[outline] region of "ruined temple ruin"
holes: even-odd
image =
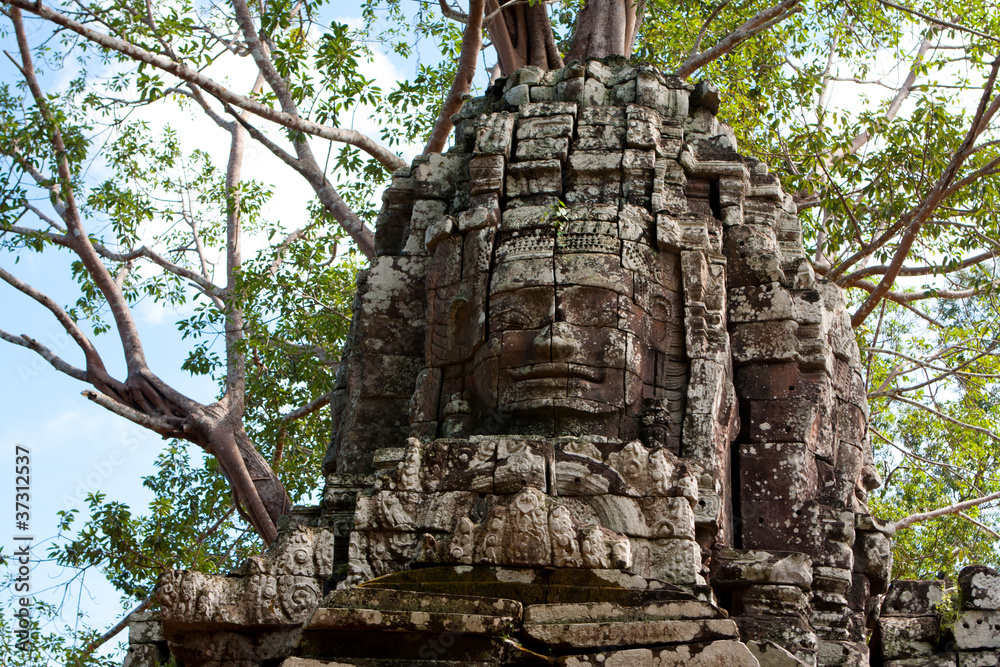
[[[765,164],[739,155],[732,131],[717,119],[718,94],[709,84],[689,85],[650,66],[607,60],[571,64],[563,70],[520,69],[456,114],[454,148],[422,158],[395,174],[377,223],[378,258],[359,281],[352,325],[333,401],[334,435],[326,460],[322,506],[295,510],[272,549],[227,577],[184,571],[165,573],[158,591],[161,613],[135,623],[130,665],[154,665],[168,648],[180,666],[464,665],[516,664],[607,667],[857,665],[999,665],[1000,576],[984,567],[964,572],[965,607],[952,629],[941,629],[941,582],[891,582],[890,534],[867,510],[867,494],[879,484],[866,431],[868,411],[859,354],[840,290],[816,277],[805,255],[795,205]]]

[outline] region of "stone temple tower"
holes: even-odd
[[[715,118],[719,99],[710,85],[692,86],[647,66],[609,60],[571,64],[563,70],[521,69],[466,105],[456,120],[455,147],[395,173],[375,230],[379,256],[359,281],[352,326],[333,400],[334,436],[325,463],[322,507],[295,512],[270,552],[228,578],[172,571],[161,582],[162,626],[171,650],[184,665],[486,665],[865,665],[890,571],[889,536],[866,509],[867,493],[879,484],[866,431],[868,412],[857,347],[839,288],[816,278],[805,255],[795,205],[763,163],[739,155],[732,131]]]

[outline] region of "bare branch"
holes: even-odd
[[[370,260],[375,257],[374,235],[357,215],[343,200],[315,161],[304,160],[293,156],[265,136],[261,131],[245,120],[231,107],[227,107],[227,112],[231,113],[255,140],[262,144],[277,157],[305,177],[326,209],[351,237],[355,242],[358,248]]]
[[[943,265],[932,265],[900,268],[898,276],[916,276],[937,275],[959,271],[981,263],[997,256],[998,251],[988,251],[967,259],[953,266]],[[873,275],[884,275],[891,267],[884,265],[877,265],[864,268],[842,277],[836,281],[838,285],[845,287],[853,285],[855,281],[861,278]]]
[[[87,375],[85,371],[69,364],[53,353],[48,348],[37,341],[23,334],[19,336],[11,334],[3,330],[0,330],[0,338],[10,343],[24,347],[37,353],[59,371],[75,379],[85,382],[87,381]]]
[[[225,345],[227,369],[225,380],[225,392],[222,401],[234,418],[243,419],[245,410],[246,369],[244,355],[239,348],[239,342],[244,336],[244,314],[236,294],[239,270],[242,264],[242,229],[241,182],[247,132],[241,124],[234,123],[231,128],[231,144],[226,173],[226,274],[227,278],[226,293],[230,300],[224,313],[225,321]],[[259,74],[253,87],[255,91],[263,85],[263,76]],[[197,230],[192,226],[197,241]]]
[[[449,93],[444,102],[424,151],[424,155],[442,152],[453,127],[451,116],[461,110],[464,95],[469,92],[477,67],[476,61],[482,46],[483,18],[485,0],[470,0],[470,14],[463,36],[458,68]]]
[[[50,297],[32,286],[25,283],[2,268],[0,268],[0,278],[19,291],[25,294],[46,308],[52,313],[63,328],[84,352],[88,367],[94,366],[104,370],[104,364],[96,349],[86,336],[64,309],[60,306]]]
[[[1000,44],[1000,38],[962,25],[940,19],[911,8],[899,5],[889,0],[877,0],[883,5],[917,16],[937,25],[948,28],[975,35],[995,42]]]
[[[915,460],[931,465],[958,472],[974,472],[968,469],[946,462],[934,460],[917,454],[899,445],[874,428],[868,427],[878,438],[904,455]]]
[[[155,595],[152,595],[142,602],[130,612],[126,615],[114,626],[98,638],[90,642],[76,659],[78,664],[83,664],[89,656],[93,654],[96,650],[127,628],[133,616],[146,610],[155,602]]]
[[[890,399],[910,405],[926,411],[932,414],[936,417],[960,427],[985,435],[995,442],[1000,442],[1000,435],[991,430],[961,421],[929,406],[901,396],[895,395]]]
[[[134,409],[105,395],[92,390],[84,390],[81,394],[86,398],[114,413],[138,425],[151,430],[165,437],[183,437],[183,427],[181,419],[174,417],[154,417]]]
[[[902,393],[915,391],[955,375],[962,375],[962,369],[966,368],[984,357],[991,355],[995,344],[986,351],[976,355],[955,367],[950,369],[938,370],[939,374],[924,381],[916,384],[891,390],[883,390],[882,386],[877,391],[869,393],[869,398],[888,397],[894,397]],[[930,368],[925,363],[919,363],[920,367],[925,368]],[[895,375],[891,379],[886,378],[890,382],[899,376]],[[883,386],[887,386],[887,382],[883,382]]]
[[[0,0],[11,7],[25,10],[65,28],[103,47],[120,53],[137,61],[146,63],[199,87],[217,99],[246,110],[261,117],[294,130],[325,139],[355,146],[375,158],[389,171],[394,171],[407,165],[402,159],[364,134],[354,130],[323,125],[284,111],[279,111],[230,90],[199,72],[191,69],[186,65],[159,54],[155,54],[128,42],[97,31],[41,4],[27,0]]]
[[[931,299],[964,299],[986,293],[991,287],[983,287],[974,289],[958,290],[928,289],[915,292],[888,291],[881,296],[895,303],[903,305],[919,301]],[[868,281],[856,280],[847,287],[859,287],[867,291],[871,294],[876,292],[878,286]]]
[[[888,291],[883,294],[883,298],[903,306],[914,302],[938,298],[945,299],[959,299],[972,297],[986,292],[988,288],[964,290],[937,290],[931,289],[915,292]],[[866,280],[857,279],[844,287],[854,287],[863,289],[871,294],[877,290],[878,286]]]
[[[34,206],[30,202],[24,201],[22,203],[25,208],[33,213],[51,227],[61,232],[65,233],[65,228],[56,221]]]
[[[918,74],[923,65],[924,57],[932,45],[932,39],[937,30],[931,28],[925,35],[914,58],[909,72],[894,97],[890,102],[884,117],[888,121],[893,120],[901,108],[903,103],[912,91]],[[863,131],[852,139],[850,152],[855,155],[872,137],[868,131]],[[843,155],[842,151],[837,151],[830,157],[835,158]]]
[[[462,23],[467,23],[470,16],[450,6],[446,0],[439,0],[439,4],[441,9],[442,15],[449,19]]]
[[[913,514],[891,523],[888,527],[892,533],[917,523],[944,516],[951,514],[957,514],[967,509],[981,505],[985,503],[1000,499],[1000,492],[996,492],[991,494],[974,499],[961,502],[945,507],[925,512]]]
[[[41,89],[35,76],[28,42],[19,8],[15,6],[10,10],[22,62],[20,68],[43,121],[55,154],[59,178],[59,195],[66,204],[65,212],[62,216],[67,225],[68,235],[72,247],[106,301],[111,311],[117,328],[130,375],[146,367],[146,361],[135,323],[122,293],[90,242],[84,229],[72,189],[72,179],[65,145],[60,128],[53,117],[46,98]],[[91,360],[88,355],[88,370],[92,369]]]
[[[361,251],[371,260],[375,256],[374,235],[334,190],[326,177],[325,171],[319,165],[307,141],[295,140],[293,144],[297,157],[298,170],[309,181],[320,200],[330,213],[344,228],[356,243]],[[262,41],[250,15],[245,0],[233,0],[237,19],[259,70],[277,96],[284,111],[297,117],[298,111],[288,86],[271,61],[268,46]],[[227,104],[227,109],[249,132],[250,128],[246,118],[232,113]],[[393,154],[396,161],[393,170],[405,166],[404,162]],[[254,138],[258,140],[259,133]]]
[[[989,534],[996,539],[1000,539],[1000,534],[989,527],[963,512],[959,511],[957,515],[965,519]]]
[[[959,345],[950,345],[923,359],[918,359],[895,350],[882,348],[870,347],[862,348],[862,351],[892,356],[905,360],[911,363],[914,367],[907,371],[907,373],[918,368],[925,368],[943,373],[952,370],[946,367],[936,365],[929,362],[944,356],[947,352],[954,351],[969,351],[969,348],[965,347],[963,343]],[[984,374],[963,372],[962,375],[973,377],[980,377],[992,379],[1000,378],[999,374]]]
[[[778,4],[759,12],[721,40],[714,46],[694,56],[687,58],[674,74],[681,78],[687,78],[700,68],[731,51],[742,42],[801,11],[800,0],[783,0]]]
[[[146,246],[123,253],[112,251],[101,243],[88,239],[94,250],[103,258],[117,262],[131,262],[139,258],[146,258],[167,271],[192,282],[210,296],[218,294],[220,290],[214,283],[193,271],[168,260]],[[12,225],[5,227],[2,231],[25,236],[39,236],[53,243],[71,249],[75,248],[68,235],[55,234],[39,230]]]
[[[948,198],[966,186],[983,177],[1000,173],[1000,156],[992,160],[985,165],[953,183],[952,186],[945,191],[944,198]]]
[[[278,247],[274,258],[269,267],[269,275],[273,277],[276,275],[280,267],[287,249],[308,231],[308,227],[303,227],[295,230],[286,236]]]
[[[287,413],[280,418],[282,422],[290,422],[304,417],[329,404],[332,398],[333,393],[329,392],[320,396],[305,404]]]
[[[16,146],[4,147],[0,146],[0,154],[6,154],[13,158],[24,171],[34,180],[36,184],[49,192],[51,203],[57,214],[64,219],[67,211],[66,203],[63,199],[58,182],[44,175],[28,160],[23,157]],[[38,214],[47,222],[64,231],[65,229],[39,212]],[[7,54],[18,69],[24,74],[24,70],[11,56]]]

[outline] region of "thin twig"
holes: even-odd
[[[141,603],[125,616],[114,626],[98,638],[89,643],[77,658],[77,664],[81,664],[101,646],[127,628],[134,615],[142,612],[149,608],[155,601],[155,594],[149,597]]]

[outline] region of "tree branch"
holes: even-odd
[[[859,327],[889,290],[894,282],[921,228],[943,199],[946,191],[964,162],[978,137],[985,129],[986,125],[1000,106],[1000,96],[990,104],[1000,64],[1000,56],[994,62],[975,115],[965,138],[934,186],[915,211],[903,217],[908,223],[887,271],[875,290],[871,292],[852,317],[851,322],[853,328]]]
[[[280,418],[282,422],[289,422],[294,421],[314,412],[329,404],[333,396],[333,392],[328,392],[297,408],[288,412]]]
[[[962,370],[982,358],[992,354],[992,349],[996,346],[994,342],[985,352],[978,354],[953,368],[941,370],[923,363],[919,363],[919,367],[925,369],[930,368],[937,371],[939,375],[929,378],[925,381],[912,385],[884,391],[881,386],[878,391],[868,393],[869,398],[894,397],[906,392],[916,391],[930,385],[955,375],[963,375]],[[883,382],[883,388],[895,379],[896,375]]]
[[[10,10],[22,62],[20,68],[44,123],[55,153],[59,177],[60,195],[66,206],[64,218],[72,247],[108,304],[114,318],[130,375],[147,367],[146,361],[135,323],[120,289],[87,238],[72,190],[72,179],[65,145],[60,128],[53,117],[47,101],[36,79],[27,38],[19,8],[15,6]]]
[[[685,79],[702,67],[734,49],[740,43],[797,13],[803,9],[799,5],[802,0],[783,0],[778,4],[759,12],[721,40],[714,46],[685,60],[674,74],[679,77]]]
[[[482,46],[483,20],[485,0],[470,0],[470,12],[463,37],[457,72],[450,91],[444,102],[425,148],[423,154],[440,153],[444,148],[453,127],[451,116],[461,110],[464,95],[469,92],[477,67],[476,61]]]
[[[3,330],[0,330],[0,339],[4,340],[10,343],[30,349],[38,354],[55,368],[61,372],[80,381],[87,382],[87,375],[85,370],[77,368],[66,362],[56,355],[44,345],[24,334],[19,336],[11,334]]]
[[[960,511],[956,513],[957,515],[973,524],[996,539],[1000,539],[1000,533],[994,530],[965,513]]]
[[[375,253],[374,234],[340,196],[315,161],[308,161],[293,156],[265,136],[261,131],[245,120],[231,107],[227,107],[227,111],[243,126],[254,140],[262,144],[277,157],[305,177],[326,209],[355,242],[359,250],[369,259],[374,259]]]
[[[165,437],[184,437],[182,419],[175,417],[154,417],[131,407],[93,390],[84,390],[81,394],[86,398],[114,413],[138,425],[153,431]]]
[[[220,402],[224,403],[232,418],[242,421],[245,413],[245,400],[246,378],[245,356],[239,348],[239,342],[244,338],[244,314],[240,304],[242,300],[238,291],[238,276],[242,263],[241,241],[242,231],[241,178],[247,132],[241,124],[234,123],[231,128],[231,148],[226,173],[225,191],[226,199],[226,245],[227,307],[223,313],[225,320],[225,346],[227,366],[224,395]],[[255,91],[264,83],[259,74],[253,87]]]
[[[988,251],[962,261],[954,266],[938,265],[932,265],[913,267],[903,267],[898,271],[898,276],[914,276],[937,275],[959,271],[981,263],[997,256],[998,251]],[[864,268],[842,277],[835,282],[842,287],[849,287],[857,280],[868,276],[885,274],[891,267],[884,265],[877,265]]]
[[[443,16],[449,19],[462,23],[467,23],[469,19],[469,15],[465,14],[449,5],[447,0],[439,0],[439,4]]]
[[[96,349],[86,336],[64,309],[60,306],[50,297],[32,286],[25,283],[2,268],[0,268],[0,279],[31,298],[49,310],[63,328],[83,351],[88,368],[91,372],[103,375],[102,379],[108,378],[104,363]],[[33,349],[44,357],[45,355],[33,346],[25,345]]]
[[[948,299],[959,299],[972,297],[985,292],[987,288],[964,290],[938,290],[930,289],[917,292],[909,292],[889,291],[884,293],[881,297],[900,305],[906,305],[914,302],[937,298]],[[862,279],[858,279],[845,286],[863,289],[871,294],[878,289],[877,285]]]
[[[58,182],[51,178],[46,177],[28,160],[23,157],[16,146],[6,147],[0,146],[0,154],[6,154],[13,158],[24,171],[31,176],[37,185],[49,192],[51,204],[59,216],[65,218],[67,210],[66,203],[63,199]],[[61,226],[39,212],[39,216],[48,223],[61,230],[66,231]],[[23,75],[25,70],[7,53],[9,58]]]
[[[922,409],[932,414],[936,417],[960,427],[979,433],[988,437],[995,442],[1000,442],[1000,436],[991,430],[963,422],[929,406],[907,398],[895,394],[891,399]]]
[[[88,239],[94,249],[102,258],[117,262],[130,262],[140,258],[148,259],[170,273],[190,281],[199,287],[209,296],[217,295],[221,290],[214,283],[195,272],[170,261],[146,246],[123,253],[112,251],[99,242]],[[18,226],[13,225],[3,228],[1,232],[8,232],[24,236],[39,236],[57,245],[71,249],[74,247],[69,236]]]
[[[53,228],[63,233],[66,232],[65,228],[56,221],[34,206],[29,201],[23,200],[22,204],[26,209],[32,212],[48,225]]]
[[[937,30],[931,29],[925,35],[920,45],[906,78],[891,101],[884,116],[887,122],[893,120],[901,108],[903,103],[912,91],[918,74],[923,64],[923,59],[932,44],[932,39]],[[859,149],[869,141],[871,136],[867,130],[858,134],[852,139],[850,153],[855,155]],[[839,151],[833,154],[833,158],[839,157],[843,153]]]
[[[301,172],[309,181],[321,202],[355,241],[361,251],[370,259],[375,257],[374,237],[372,233],[334,190],[326,177],[325,170],[321,169],[307,141],[292,140]],[[286,82],[280,75],[271,61],[268,47],[260,38],[249,12],[245,0],[232,0],[238,21],[260,71],[278,98],[285,112],[297,115],[298,111]],[[248,125],[245,118],[233,114],[244,127]],[[397,158],[395,169],[406,166],[401,159]]]
[[[390,172],[406,166],[402,159],[364,134],[354,130],[326,126],[286,112],[277,110],[231,91],[215,81],[183,64],[162,55],[152,53],[125,41],[94,30],[41,4],[27,0],[0,0],[13,8],[22,9],[69,30],[107,49],[118,52],[134,60],[151,65],[184,81],[196,85],[218,99],[293,130],[325,139],[355,146],[373,157]]]
[[[917,16],[937,25],[948,28],[975,35],[995,42],[1000,44],[1000,38],[962,25],[940,19],[911,8],[903,6],[887,0],[878,0],[881,4],[903,12]]]
[[[966,186],[985,176],[988,176],[1000,173],[1000,156],[990,161],[985,165],[953,183],[951,187],[946,190],[943,198],[948,198]]]
[[[713,10],[703,23],[695,40],[687,56],[689,59],[694,57],[698,52],[704,37],[706,34],[711,23],[720,13],[724,8],[730,4],[731,0],[722,0]]]
[[[269,266],[269,276],[275,277],[283,261],[284,256],[289,246],[298,240],[308,231],[309,227],[307,226],[296,229],[285,237],[279,245],[276,251],[275,256]]]
[[[98,638],[88,644],[76,659],[78,664],[82,664],[99,648],[111,639],[127,628],[134,615],[142,612],[149,608],[155,601],[155,594],[154,594],[141,603],[125,616],[114,626]]]
[[[947,515],[960,513],[964,510],[995,500],[1000,499],[1000,492],[996,492],[991,494],[974,499],[958,503],[945,507],[925,512],[912,514],[897,521],[893,522],[888,526],[892,534],[901,529],[906,528],[914,524]]]

